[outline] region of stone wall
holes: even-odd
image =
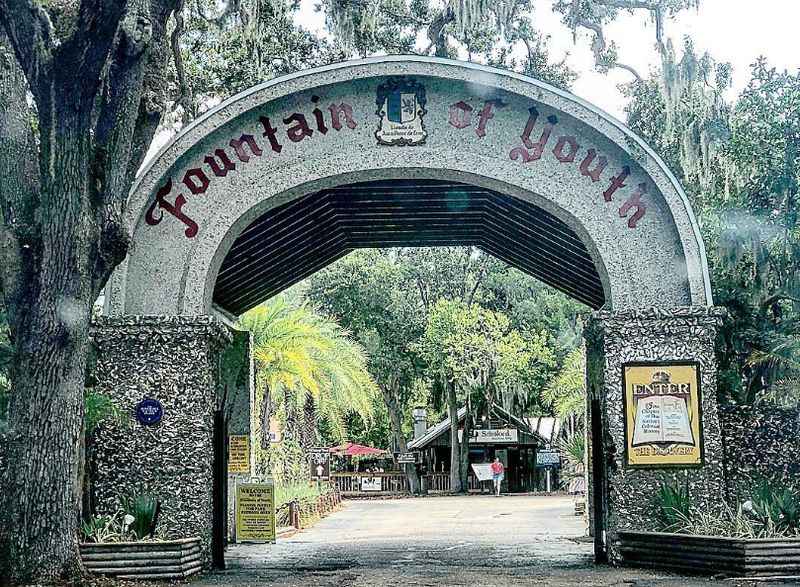
[[[716,308],[684,307],[685,308],[627,310],[622,312],[600,311],[593,314],[586,328],[588,383],[588,398],[599,400],[602,420],[602,456],[605,466],[605,518],[607,552],[612,562],[620,559],[615,545],[616,531],[621,529],[644,530],[656,529],[657,491],[663,482],[675,479],[688,486],[693,502],[705,510],[717,509],[725,489],[723,477],[723,452],[716,398],[717,370],[714,352],[714,338],[725,311]],[[697,468],[646,469],[625,467],[624,397],[622,377],[623,363],[669,361],[697,362],[700,368],[702,416],[702,432],[705,454],[704,466]]]
[[[218,400],[220,356],[222,349],[232,341],[229,331],[220,321],[208,316],[127,316],[118,318],[100,318],[93,325],[91,334],[97,349],[96,373],[98,391],[110,396],[123,415],[123,421],[105,425],[98,431],[93,469],[95,502],[99,513],[114,513],[120,508],[120,496],[144,492],[153,492],[161,501],[160,525],[165,528],[170,538],[201,537],[205,565],[209,562],[211,544],[213,469],[213,414]],[[164,407],[163,421],[153,426],[141,426],[135,418],[135,405],[145,397],[158,399]]]
[[[784,409],[767,406],[756,407],[744,406],[740,407],[727,407],[720,410],[725,448],[726,478],[729,499],[732,504],[740,503],[749,498],[753,489],[763,480],[768,480],[777,486],[786,486],[800,492],[800,412],[796,409]]]

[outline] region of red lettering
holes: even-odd
[[[647,191],[647,187],[646,183],[640,183],[635,191],[625,202],[619,209],[619,215],[621,218],[625,218],[630,210],[635,207],[636,211],[632,217],[628,219],[628,228],[635,228],[638,222],[645,214],[647,208],[645,204],[641,202],[641,198]]]
[[[343,113],[344,115],[347,127],[352,130],[356,128],[357,124],[353,118],[353,114],[352,107],[348,104],[343,102],[338,105],[332,103],[329,107],[331,118],[331,125],[335,130],[339,131],[342,129],[341,116]]]
[[[620,188],[627,185],[623,182],[630,174],[630,169],[628,166],[624,166],[620,174],[612,179],[612,182],[610,186],[603,194],[604,198],[606,202],[610,202],[614,193]]]
[[[172,190],[172,180],[168,179],[166,183],[156,192],[156,197],[146,213],[145,218],[147,224],[153,226],[159,224],[163,218],[163,213],[155,214],[156,207],[165,211],[186,225],[185,236],[192,239],[198,233],[198,225],[181,211],[186,202],[186,198],[181,194],[177,195],[174,205],[166,201],[165,198]]]
[[[590,170],[589,167],[593,162],[597,155],[597,151],[591,147],[588,151],[586,156],[580,165],[580,169],[581,175],[590,177],[593,182],[599,181],[600,176],[605,169],[608,162],[606,157],[602,156],[598,157],[598,162],[594,169]]]
[[[204,158],[204,162],[208,164],[215,176],[222,177],[227,175],[228,171],[235,170],[235,165],[229,158],[226,152],[222,149],[216,149],[214,152],[214,156],[208,155]],[[219,158],[222,163],[222,167],[217,163],[216,158]]]
[[[262,124],[264,131],[263,136],[267,136],[269,141],[272,149],[275,153],[280,153],[282,149],[282,145],[278,141],[276,136],[277,130],[276,128],[272,127],[270,119],[262,116],[258,119]]]
[[[205,174],[201,168],[192,168],[187,171],[184,176],[182,182],[188,187],[192,194],[197,195],[204,193],[207,189],[210,183],[209,179]],[[199,184],[194,182],[196,179]]]
[[[287,129],[287,137],[293,142],[301,142],[304,138],[312,136],[313,132],[308,125],[305,116],[299,113],[294,113],[282,121],[286,124],[295,123],[295,125]]]
[[[483,138],[486,134],[486,127],[488,120],[494,117],[493,110],[494,107],[502,107],[503,105],[499,100],[488,100],[479,114],[479,123],[476,129],[476,133],[478,137]]]
[[[526,163],[540,159],[553,130],[558,121],[557,117],[552,115],[547,118],[547,122],[537,143],[533,143],[530,138],[532,132],[539,115],[538,111],[534,106],[529,109],[529,117],[521,137],[524,145],[528,150],[523,147],[515,147],[510,153],[510,158],[514,160],[521,158],[522,162]]]
[[[560,136],[553,150],[553,152],[558,161],[562,163],[566,163],[573,162],[580,147],[574,136]],[[569,146],[570,153],[564,155],[564,150],[565,146]]]
[[[328,132],[328,128],[325,124],[323,114],[321,110],[317,106],[312,112],[315,118],[316,123],[318,132],[324,135]],[[314,95],[316,96],[312,96],[311,100],[316,106],[320,99],[319,96]]]
[[[251,157],[246,152],[243,147],[244,143],[248,146],[253,156],[262,156],[262,151],[257,144],[253,135],[248,134],[244,134],[238,139],[232,139],[229,144],[234,150],[239,160],[243,162],[248,162]]]
[[[460,101],[450,105],[449,110],[449,124],[458,129],[462,129],[465,128],[471,124],[471,115],[473,108],[468,104],[463,101]]]

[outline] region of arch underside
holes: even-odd
[[[472,245],[558,289],[595,309],[603,307],[606,297],[600,276],[585,245],[569,226],[548,212],[526,201],[481,187],[445,181],[415,179],[356,183],[322,190],[273,208],[254,221],[238,236],[222,262],[214,288],[213,299],[216,306],[233,315],[240,314],[358,248],[379,247]]]

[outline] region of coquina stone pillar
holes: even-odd
[[[623,529],[638,530],[657,530],[659,508],[658,491],[663,482],[671,482],[688,488],[692,506],[701,511],[719,511],[724,500],[725,488],[723,465],[723,450],[717,402],[717,367],[714,352],[715,337],[725,311],[714,307],[680,307],[669,309],[652,308],[621,311],[597,311],[591,317],[584,332],[587,348],[588,459],[589,489],[588,503],[596,547],[614,563],[620,562],[620,553],[616,544],[616,532]],[[703,461],[695,465],[650,465],[646,468],[631,466],[626,455],[626,430],[623,374],[626,364],[642,365],[697,364],[700,385],[700,437]],[[591,478],[601,470],[602,479]],[[598,490],[602,498],[596,502]]]
[[[206,567],[210,561],[212,526],[212,502],[214,457],[213,442],[214,411],[219,407],[221,356],[232,338],[229,329],[221,321],[209,316],[125,316],[113,318],[100,317],[91,329],[97,352],[95,372],[98,392],[108,395],[120,411],[121,419],[103,425],[96,436],[93,467],[94,493],[98,514],[113,514],[119,510],[121,496],[147,492],[156,495],[161,501],[159,524],[169,538],[200,536]],[[136,406],[144,397],[158,400],[163,407],[163,417],[158,424],[143,425],[138,422],[135,413]]]

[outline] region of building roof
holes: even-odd
[[[443,434],[450,430],[450,419],[449,417],[428,429],[424,435],[408,443],[408,450],[421,449]],[[495,404],[492,411],[507,419],[517,427],[530,434],[537,437],[544,442],[550,442],[529,425],[526,421],[515,416],[500,406]],[[459,423],[466,417],[466,407],[462,407],[457,413]]]
[[[530,429],[547,442],[551,443],[558,437],[560,430],[560,423],[557,418],[542,416],[540,417],[526,417],[524,418]]]

